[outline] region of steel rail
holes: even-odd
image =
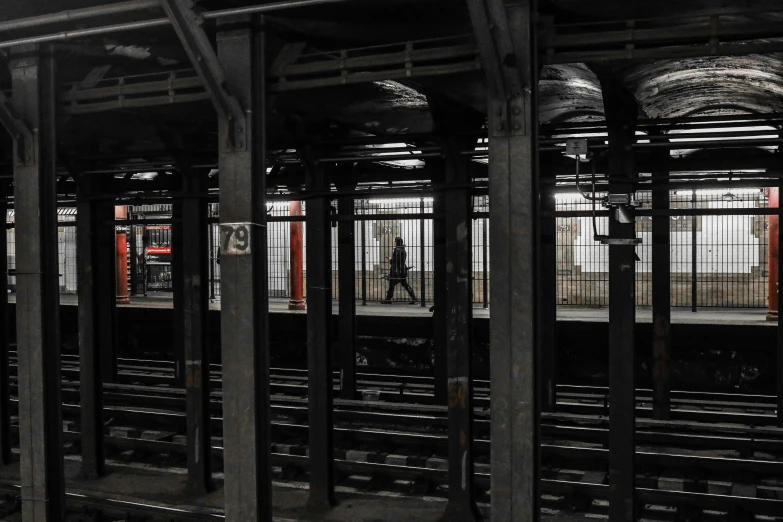
[[[337,419],[346,422],[365,422],[389,425],[415,425],[423,429],[439,426],[445,428],[444,408],[430,404],[417,405],[394,402],[353,401],[335,399]],[[759,413],[759,410],[772,410],[756,404],[747,405],[743,411],[714,411],[707,409],[699,409],[706,401],[699,402],[684,400],[677,403],[681,406],[672,411],[672,428],[683,429],[681,423],[724,423],[728,422],[758,427],[760,433],[774,433],[780,435],[780,430],[773,428],[775,416],[773,412]],[[126,422],[132,425],[144,425],[145,416],[155,411],[157,416],[153,419],[155,426],[180,426],[184,421],[184,414],[156,408],[152,410],[155,405],[163,405],[151,397],[151,404],[140,405],[141,395],[131,395],[131,403],[123,405],[107,405],[104,409],[106,413],[120,422]],[[546,416],[550,419],[563,418],[563,415],[582,415],[595,419],[597,415],[606,415],[605,401],[598,397],[588,403],[564,399],[558,401],[558,413]],[[272,407],[276,414],[307,418],[306,399],[299,394],[296,398],[277,398]],[[654,420],[649,419],[651,408],[645,403],[635,406],[639,425],[646,421],[658,425]],[[477,412],[476,426],[481,434],[486,427],[486,411],[480,407]],[[75,412],[79,410],[79,405],[64,403],[64,412]],[[724,405],[728,409],[741,409],[737,404]],[[218,416],[221,410],[218,403],[213,407]],[[365,411],[368,406],[374,407],[377,411]],[[216,416],[214,420],[219,424],[220,417]],[[154,382],[161,384],[161,379],[157,378]],[[721,402],[713,402],[717,407]],[[304,383],[300,387],[304,391]],[[719,426],[715,429],[724,429]]]
[[[682,390],[673,390],[673,400],[685,404],[700,404],[705,403],[722,407],[756,407],[768,409],[775,407],[775,396],[766,394],[713,392]],[[361,383],[367,386],[407,389],[416,388],[431,390],[434,385],[434,377],[423,375],[391,374],[362,372],[358,374]],[[118,365],[120,370],[147,372],[164,375],[174,375],[174,363],[170,361],[137,360],[121,358]],[[559,396],[603,401],[607,398],[608,388],[604,386],[576,385],[559,384],[557,388]],[[289,368],[271,368],[270,381],[283,381],[306,382],[308,370]],[[140,386],[120,384],[105,384],[106,389],[115,391],[128,390],[179,394],[184,391],[179,388],[161,388],[157,386]],[[68,372],[72,368],[76,368],[78,374],[78,356],[63,355],[63,366]],[[637,388],[636,396],[639,402],[649,402],[653,390],[646,388]],[[480,394],[488,392],[489,381],[477,379],[475,391]],[[222,370],[221,364],[214,363],[210,365],[210,372],[219,380]],[[10,354],[11,367],[14,368],[15,353],[13,350]],[[339,371],[333,371],[334,382],[339,383]],[[215,392],[215,397],[220,397],[219,392]]]
[[[216,513],[205,513],[203,507],[199,510],[189,510],[181,507],[167,506],[142,502],[135,500],[127,500],[106,498],[104,494],[90,494],[82,493],[66,492],[66,501],[69,505],[96,509],[103,512],[107,511],[120,516],[130,513],[162,520],[170,520],[219,521],[224,520],[224,516]],[[0,490],[12,493],[21,493],[21,488],[15,481],[8,479],[0,479]]]
[[[783,463],[749,459],[740,459],[721,457],[706,457],[646,451],[637,451],[636,455],[643,462],[653,464],[661,463],[665,468],[711,470],[746,470],[750,472],[774,476],[780,473],[779,469]],[[693,496],[670,490],[637,488],[637,492],[648,498],[655,498],[657,504],[668,505],[685,504],[704,508],[708,506],[728,507],[738,503],[757,513],[780,513],[783,508],[783,502],[770,500],[760,497],[745,497],[738,495],[725,495],[703,494]],[[439,483],[447,478],[446,470],[408,464],[401,465],[371,462],[357,462],[338,458],[335,463],[337,469],[349,474],[378,475],[428,480]],[[177,453],[184,449],[184,444],[171,442],[107,437],[106,444],[119,450],[138,449],[148,452]],[[582,460],[597,465],[606,457],[607,450],[601,449],[545,444],[541,448],[548,456]],[[275,464],[307,469],[308,461],[307,456],[273,452],[272,459]],[[608,486],[587,481],[569,485],[572,491],[597,493],[600,497],[606,493]],[[356,431],[358,438],[349,440],[359,441],[368,440],[359,433],[374,439],[382,439],[387,434],[371,430],[343,430],[348,434],[352,431]],[[415,446],[423,442],[426,447],[445,438],[437,435],[427,435],[424,440],[415,433],[409,442]],[[541,484],[544,491],[559,491],[569,483],[544,479]],[[479,486],[485,489],[488,485],[487,475],[479,472],[474,475]],[[285,424],[281,422],[281,427],[296,430],[306,429],[306,425]],[[213,446],[213,454],[220,457],[223,447]],[[390,434],[396,441],[406,437],[405,433]],[[79,434],[68,432],[67,438],[77,440]],[[591,466],[583,471],[595,468]]]

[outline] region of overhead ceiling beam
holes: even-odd
[[[192,0],[163,0],[163,6],[184,48],[199,76],[202,80],[220,117],[229,122],[229,139],[233,148],[237,150],[246,150],[247,146],[246,139],[247,134],[245,113],[238,100],[228,91],[226,76],[215,52],[203,28],[203,18],[194,12]]]
[[[78,84],[78,89],[89,89],[95,87],[106,75],[110,69],[111,69],[112,65],[101,65],[93,68],[82,81]]]
[[[34,160],[34,142],[32,133],[27,125],[21,118],[15,110],[8,96],[0,91],[0,122],[6,129],[16,144],[16,149],[17,159],[22,165],[26,165]]]
[[[388,80],[400,80],[418,77],[461,73],[481,70],[481,63],[478,57],[478,51],[470,36],[462,35],[446,39],[400,42],[377,48],[372,55],[348,49],[325,52],[302,53],[305,47],[303,43],[289,44],[281,50],[270,71],[270,76],[276,80],[269,85],[272,92],[278,92]]]

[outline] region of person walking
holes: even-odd
[[[395,237],[395,247],[391,257],[385,258],[390,262],[389,283],[386,299],[381,302],[384,304],[391,304],[395,288],[397,284],[401,284],[411,297],[410,304],[415,304],[417,301],[414,291],[407,281],[407,276],[409,268],[406,263],[407,257],[402,237]]]

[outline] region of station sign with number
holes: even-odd
[[[252,254],[252,233],[253,223],[224,223],[220,225],[221,256],[239,256]]]

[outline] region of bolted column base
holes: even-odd
[[[302,300],[290,300],[289,302],[288,309],[291,310],[306,310],[306,302]]]

